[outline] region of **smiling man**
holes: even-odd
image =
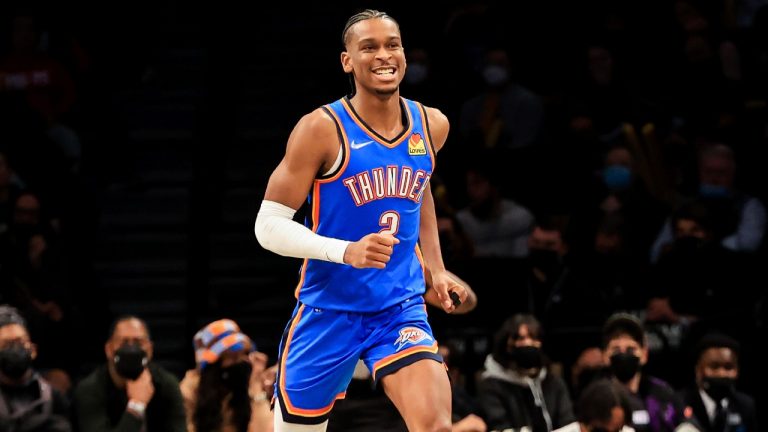
[[[281,341],[276,389],[275,431],[324,431],[335,400],[343,397],[358,359],[362,360],[403,416],[410,431],[450,431],[451,397],[449,381],[424,308],[425,267],[432,273],[432,285],[444,310],[452,312],[468,293],[447,274],[441,257],[433,200],[429,185],[437,152],[445,142],[449,127],[447,118],[439,111],[400,97],[399,88],[407,67],[398,22],[383,12],[366,10],[349,18],[342,35],[341,67],[353,83],[353,94],[322,107],[301,118],[289,138],[285,156],[271,176],[254,230],[261,245],[278,254],[305,259],[296,291],[297,305]],[[293,215],[306,199],[311,207],[306,227],[292,220]]]

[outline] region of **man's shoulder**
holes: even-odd
[[[105,380],[109,376],[106,365],[101,364],[97,366],[87,375],[81,380],[76,387],[95,385],[97,383]]]
[[[82,397],[92,395],[94,391],[96,391],[104,387],[109,378],[106,365],[99,365],[89,374],[79,381],[79,383],[75,386],[74,393],[75,400]]]
[[[645,393],[650,396],[654,396],[658,398],[676,398],[675,392],[671,385],[662,379],[656,377],[643,375],[643,378],[641,382],[641,388],[645,387]]]
[[[337,133],[336,122],[332,116],[327,113],[323,106],[304,115],[296,124],[295,130],[303,134],[317,138],[321,138],[325,136],[331,136],[336,137]]]
[[[172,373],[160,365],[151,361],[148,367],[152,376],[153,380],[159,383],[172,385],[178,387],[179,381],[177,377]]]

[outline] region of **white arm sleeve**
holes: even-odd
[[[259,242],[264,248],[280,255],[299,258],[305,258],[323,260],[343,264],[344,253],[351,242],[319,235],[292,219],[295,213],[294,209],[274,201],[264,200],[258,213],[255,224],[255,234]]]

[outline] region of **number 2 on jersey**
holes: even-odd
[[[380,215],[379,225],[383,227],[379,232],[381,234],[389,234],[395,236],[399,230],[400,216],[398,212],[392,210],[384,212]]]

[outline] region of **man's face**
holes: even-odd
[[[714,347],[708,349],[703,352],[696,366],[696,376],[697,382],[701,382],[702,378],[706,377],[711,378],[727,378],[738,379],[738,363],[736,355],[731,349],[724,347]]]
[[[356,85],[381,96],[388,96],[396,93],[405,74],[406,62],[399,29],[396,23],[392,20],[375,18],[358,22],[349,29],[346,44],[346,51],[342,52],[341,59],[343,70],[347,73],[352,73],[355,79]]]
[[[467,192],[471,203],[476,204],[487,202],[491,199],[493,188],[488,178],[474,171],[469,171],[467,174]]]
[[[105,351],[107,359],[111,361],[114,357],[117,350],[121,347],[127,345],[138,345],[146,352],[149,359],[152,359],[152,351],[153,347],[148,334],[147,330],[139,320],[133,319],[128,319],[118,323],[113,334],[105,345]]]
[[[18,324],[10,324],[0,327],[0,350],[8,349],[17,346],[23,346],[32,352],[32,358],[36,358],[36,347],[31,341],[29,334],[24,327]]]
[[[19,225],[38,225],[40,218],[40,202],[34,195],[26,194],[19,197],[15,205],[14,212],[14,222]]]
[[[675,223],[674,232],[675,239],[686,238],[695,238],[703,240],[707,238],[707,233],[699,223],[691,219],[680,219]]]
[[[631,170],[633,169],[633,158],[631,153],[627,149],[623,148],[614,148],[607,153],[605,159],[605,166],[618,165],[623,166]]]
[[[553,251],[558,253],[558,255],[564,255],[565,249],[561,234],[558,230],[547,230],[537,226],[534,229],[528,239],[528,243],[529,249],[540,250]]]
[[[529,346],[534,346],[540,348],[542,344],[541,340],[540,340],[531,333],[529,327],[524,324],[520,326],[516,335],[511,335],[508,341],[508,348],[513,349],[514,347]]]
[[[712,156],[701,159],[700,166],[700,183],[709,185],[722,186],[731,189],[733,184],[735,167],[733,161],[726,157]]]
[[[648,354],[647,349],[642,346],[629,335],[619,335],[608,342],[608,343],[603,353],[603,360],[606,365],[610,364],[610,357],[616,354],[623,353],[631,353],[640,358],[640,364],[643,365],[646,363]]]

